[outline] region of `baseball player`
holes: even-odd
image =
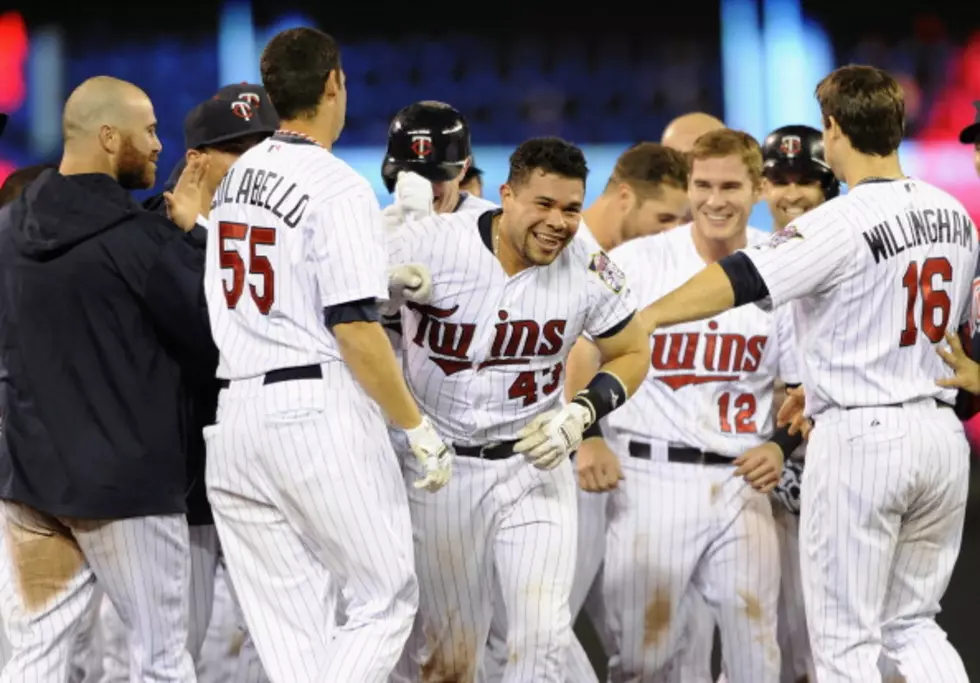
[[[686,191],[688,175],[688,162],[680,152],[656,143],[642,142],[628,149],[619,158],[602,194],[583,212],[579,230],[595,239],[601,248],[607,251],[624,242],[641,236],[663,232],[677,227],[688,212]],[[605,542],[607,495],[588,486],[586,480],[596,475],[578,468],[579,491],[578,496],[579,523],[575,572],[570,599],[570,606],[573,623],[584,606],[600,638],[604,638],[605,617],[601,602],[601,584],[597,581],[603,564]],[[572,640],[567,678],[570,683],[590,683],[598,680],[586,652],[576,638]],[[566,396],[569,400],[590,381],[595,369],[574,364],[574,349],[568,362],[568,377],[565,389]]]
[[[574,476],[567,457],[597,420],[623,403],[645,374],[648,363],[645,340],[632,323],[632,297],[614,263],[590,241],[577,237],[587,170],[581,150],[555,137],[528,140],[514,152],[500,210],[438,215],[407,223],[391,239],[392,262],[407,260],[427,265],[432,273],[432,297],[429,305],[402,308],[404,368],[409,385],[441,433],[451,440],[457,455],[453,486],[426,498],[410,490],[420,588],[421,647],[405,651],[415,679],[426,681],[473,680],[480,674],[493,608],[494,580],[499,581],[507,619],[507,660],[503,681],[564,681],[571,627],[568,603],[576,544],[576,500]],[[575,339],[584,329],[593,334],[603,353],[604,365],[582,392],[561,408],[565,358]],[[410,479],[418,468],[409,460],[406,469]]]
[[[839,194],[840,184],[826,163],[823,152],[823,139],[820,131],[804,125],[789,125],[777,129],[768,135],[762,144],[763,164],[763,196],[769,207],[774,231],[784,230],[791,221]],[[773,507],[781,559],[781,584],[777,635],[782,657],[781,683],[797,683],[802,680],[815,680],[806,625],[799,552],[799,499],[803,465],[802,448],[786,458],[782,481],[773,492],[776,503]],[[777,391],[776,406],[782,403]]]
[[[218,374],[221,383],[216,424],[207,428],[207,490],[230,574],[266,672],[274,683],[317,681],[386,681],[404,646],[418,607],[407,502],[399,466],[385,431],[385,417],[405,431],[420,468],[419,486],[433,492],[448,482],[453,455],[420,412],[406,386],[379,320],[378,301],[390,299],[381,211],[368,183],[329,151],[343,127],[347,91],[336,41],[315,29],[299,28],[280,32],[267,44],[260,61],[262,81],[282,121],[278,133],[244,153],[231,167],[215,194],[208,233],[205,288],[212,329],[220,354]],[[347,623],[335,630],[333,604],[324,604],[328,578],[343,586]],[[425,301],[424,272],[415,268],[418,299]]]
[[[201,378],[193,373],[184,377],[183,395],[189,456],[188,471],[188,518],[191,552],[190,610],[188,630],[188,647],[201,679],[201,651],[212,619],[218,566],[223,561],[210,507],[207,502],[204,483],[205,448],[201,430],[213,421],[218,388],[213,377]],[[236,84],[225,87],[190,111],[184,120],[185,158],[175,168],[165,186],[165,191],[171,190],[188,161],[205,155],[209,161],[200,223],[205,223],[218,185],[232,163],[245,151],[275,132],[278,122],[272,104],[262,86],[254,84]],[[126,630],[111,602],[107,600],[102,602],[101,623],[104,639],[102,658],[104,673],[101,683],[122,683],[129,680],[131,663]],[[250,638],[246,636],[240,651],[241,659],[234,680],[239,683],[265,680]],[[160,194],[146,200],[143,207],[159,212],[166,212],[164,196]],[[229,649],[238,628],[225,636],[225,650]]]
[[[915,681],[967,682],[964,666],[934,618],[959,552],[968,487],[969,451],[962,425],[952,409],[956,391],[935,384],[953,374],[934,349],[969,316],[970,285],[977,265],[977,230],[963,206],[944,191],[903,174],[897,152],[905,127],[902,87],[890,75],[874,67],[846,66],[831,72],[817,87],[827,162],[850,192],[801,215],[760,248],[741,250],[699,272],[691,280],[643,311],[648,330],[708,318],[750,302],[777,307],[791,302],[803,353],[804,416],[813,420],[807,448],[806,484],[802,489],[800,530],[801,562],[808,628],[818,682],[881,682],[886,677]]]
[[[410,171],[432,182],[433,210],[440,214],[472,208],[483,208],[490,203],[485,201],[481,205],[480,198],[460,190],[460,183],[472,163],[470,133],[467,122],[460,112],[448,104],[436,101],[420,101],[405,107],[398,112],[390,123],[385,155],[382,165],[382,178],[389,192],[395,193],[400,173]]]
[[[710,607],[721,630],[727,676],[730,682],[777,683],[779,672],[776,620],[779,568],[775,529],[766,492],[778,482],[784,452],[791,451],[785,431],[774,434],[771,409],[775,376],[795,380],[793,325],[788,315],[774,315],[750,308],[652,338],[652,370],[632,401],[605,422],[609,446],[600,438],[588,440],[578,452],[579,466],[597,473],[587,489],[617,488],[610,501],[604,593],[611,644],[610,681],[682,680],[677,669],[689,638],[704,635],[691,628],[692,594],[698,593]],[[647,303],[678,285],[707,263],[766,237],[746,225],[761,188],[762,158],[758,143],[745,133],[724,129],[702,135],[693,147],[689,192],[694,222],[662,235],[630,241],[612,252],[613,258],[620,258],[641,302]],[[744,474],[751,487],[736,478]]]

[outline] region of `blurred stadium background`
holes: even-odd
[[[13,115],[0,143],[0,181],[17,166],[58,160],[60,152],[60,111],[66,95],[86,77],[107,73],[143,86],[154,102],[164,145],[157,190],[183,152],[182,120],[187,112],[223,84],[258,80],[258,56],[271,34],[289,26],[306,25],[324,29],[341,41],[349,91],[349,119],[336,151],[373,183],[383,204],[390,201],[381,183],[380,166],[388,121],[399,108],[418,99],[443,99],[460,109],[471,122],[476,163],[484,172],[486,197],[496,200],[513,146],[529,136],[556,134],[584,146],[592,171],[589,198],[598,194],[618,154],[633,141],[656,140],[671,117],[694,110],[707,111],[760,139],[775,127],[791,123],[820,124],[812,93],[817,80],[838,65],[855,62],[884,67],[901,80],[907,94],[909,133],[901,151],[906,172],[948,189],[980,220],[980,182],[973,167],[973,148],[957,142],[958,132],[978,115],[972,103],[980,98],[980,4],[939,0],[926,3],[907,0],[691,0],[645,4],[643,14],[562,12],[566,7],[481,6],[471,3],[438,7],[397,4],[345,8],[309,0],[145,3],[0,1],[0,109]],[[971,505],[963,554],[942,619],[976,677],[980,675],[980,654],[972,645],[980,568],[980,505]],[[759,228],[771,227],[767,211],[760,204],[751,221]]]

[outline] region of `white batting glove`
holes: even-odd
[[[448,483],[451,477],[454,453],[440,437],[427,417],[423,417],[422,421],[419,426],[413,429],[405,430],[412,451],[422,467],[423,473],[422,477],[413,484],[416,489],[425,489],[431,492],[437,491]]]
[[[582,441],[584,432],[592,420],[592,413],[585,407],[577,403],[568,403],[560,410],[548,411],[539,415],[530,423],[518,432],[518,441],[513,450],[524,453],[526,458],[537,468],[547,470],[554,469],[579,447]]]
[[[431,182],[417,173],[402,170],[398,175],[394,192],[396,204],[401,208],[404,217],[416,220],[434,214],[433,206],[434,198]]]
[[[406,218],[401,207],[397,204],[391,204],[382,210],[383,227],[387,235],[397,232],[406,222]]]
[[[405,264],[391,268],[388,272],[389,280],[389,299],[379,307],[384,316],[394,316],[403,304],[408,301],[425,304],[431,300],[432,292],[432,279],[428,268],[421,264]]]

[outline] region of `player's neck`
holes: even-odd
[[[491,239],[493,247],[493,252],[505,273],[508,277],[512,277],[518,273],[530,267],[516,250],[512,248],[510,241],[502,238],[502,226],[503,216],[502,214],[495,217],[492,224],[491,235]]]
[[[863,181],[871,178],[890,179],[904,178],[897,152],[884,157],[855,153],[848,162],[844,171],[844,181],[850,189]]]
[[[281,120],[279,127],[281,130],[290,131],[302,134],[312,139],[323,148],[330,150],[333,143],[332,135],[328,132],[329,127],[328,123],[318,118],[314,119],[303,119]]]
[[[94,154],[87,150],[73,149],[66,146],[59,168],[59,174],[64,175],[71,175],[99,173],[108,175],[117,180],[117,173],[108,157],[98,154]]]
[[[613,207],[603,195],[595,200],[591,206],[582,213],[583,220],[591,233],[603,250],[609,251],[618,245],[620,241],[617,237],[617,222],[615,217],[611,215]]]
[[[744,227],[737,235],[727,240],[718,240],[705,237],[695,224],[691,231],[696,250],[708,266],[747,246],[747,233]]]

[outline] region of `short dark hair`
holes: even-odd
[[[50,164],[41,164],[21,168],[11,173],[6,179],[0,187],[0,208],[12,202],[35,180],[45,171],[51,169],[56,169],[57,166]]]
[[[312,117],[316,114],[331,72],[341,70],[340,51],[335,39],[325,33],[315,29],[301,27],[282,31],[273,37],[263,51],[260,62],[261,80],[280,118],[287,120]]]
[[[834,119],[855,150],[866,155],[888,156],[897,150],[904,136],[906,123],[904,93],[898,81],[883,70],[871,66],[849,65],[837,69],[820,81],[816,88],[815,94],[821,109],[824,128],[828,128],[830,118]]]
[[[622,183],[629,185],[643,200],[655,195],[663,184],[670,185],[682,190],[687,190],[689,171],[689,164],[686,154],[655,142],[642,142],[634,145],[625,151],[619,158],[607,184],[606,190],[612,189]]]
[[[507,184],[512,186],[525,183],[534,171],[539,170],[547,174],[553,174],[568,178],[581,179],[584,185],[588,174],[588,169],[584,154],[578,147],[557,137],[541,137],[530,139],[521,144],[510,156],[510,165]]]

